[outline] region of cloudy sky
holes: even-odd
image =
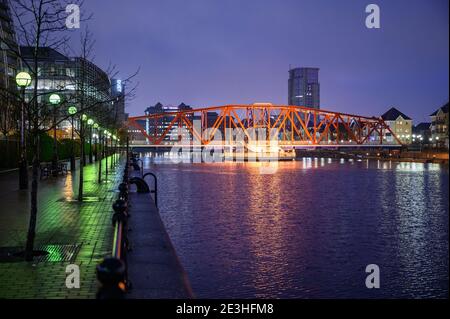
[[[137,97],[126,106],[131,115],[143,114],[145,108],[158,102],[177,105],[182,102],[198,107],[239,103],[267,102],[287,104],[287,82],[289,66],[312,66],[320,68],[321,108],[364,115],[379,115],[393,105],[419,122],[427,119],[430,112],[448,101],[449,71],[449,33],[448,0],[392,0],[386,1],[332,0],[145,0],[88,0],[83,10],[94,13],[88,24],[96,39],[95,62],[104,68],[112,61],[120,70],[122,78],[139,68]],[[365,25],[365,6],[370,3],[377,3],[381,11],[381,29],[367,29]]]

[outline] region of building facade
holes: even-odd
[[[13,22],[8,2],[7,0],[0,0],[0,137],[12,135],[17,131],[17,123],[16,119],[17,115],[17,105],[16,101],[17,88],[15,78],[17,74],[21,69],[21,62],[17,54],[19,48],[14,30]]]
[[[430,115],[431,121],[431,141],[434,146],[438,147],[442,147],[449,148],[449,105],[448,103],[438,109]]]
[[[161,136],[164,131],[168,129],[170,130],[164,139],[166,145],[178,144],[180,138],[192,139],[192,134],[187,130],[184,122],[176,121],[172,123],[175,117],[174,115],[166,114],[165,116],[161,117],[157,120],[153,119],[137,119],[133,121],[137,126],[130,125],[128,131],[131,143],[138,144],[152,144],[152,141],[146,139],[141,129],[145,131],[149,136],[154,137]],[[206,112],[206,116],[189,114],[185,116],[197,127],[203,131],[209,128],[211,131],[219,116],[217,112]],[[153,106],[148,107],[145,111],[145,115],[152,115],[170,112],[187,111],[192,110],[192,107],[183,103],[178,106],[168,105],[165,106],[159,102]],[[178,127],[185,128],[181,135],[178,134]],[[217,129],[223,134],[222,126]]]
[[[19,47],[17,42],[8,2],[7,0],[0,0],[0,87],[5,88],[16,88],[15,77],[17,74],[21,64],[14,51],[18,53]]]
[[[148,135],[157,137],[161,135],[164,131],[169,130],[169,133],[165,136],[164,141],[171,143],[174,143],[178,141],[180,137],[179,138],[178,127],[186,127],[184,123],[173,123],[175,116],[169,114],[155,120],[147,118],[145,124],[145,130]],[[163,113],[167,113],[180,111],[193,110],[190,106],[183,103],[177,106],[169,105],[164,105],[159,102],[153,106],[148,107],[145,111],[145,115],[151,115]],[[146,140],[147,144],[152,141]]]
[[[319,72],[319,68],[304,67],[289,69],[288,92],[288,104],[291,105],[302,106],[316,109],[320,109],[320,93]]]
[[[423,122],[416,125],[414,126],[412,132],[412,143],[419,144],[429,144],[429,143],[431,136],[431,123],[429,122]]]
[[[123,123],[127,120],[127,116],[125,112],[125,86],[121,79],[113,79],[111,80],[112,84],[112,89],[111,91],[113,99],[114,106],[113,108],[116,112],[117,123]]]
[[[412,119],[397,109],[393,107],[390,109],[381,116],[383,120],[384,120],[391,130],[403,144],[411,144],[412,140],[412,129],[413,123]],[[392,134],[388,132],[384,132],[384,136],[383,137],[386,142],[390,143],[394,143],[396,142]]]
[[[48,97],[55,92],[62,97],[62,103],[57,107],[56,114],[56,118],[67,117],[69,106],[76,106],[78,110],[85,108],[85,114],[92,118],[101,125],[107,126],[111,126],[117,123],[119,118],[124,117],[120,114],[124,109],[124,105],[116,102],[120,100],[121,96],[113,96],[112,82],[107,73],[89,60],[79,57],[68,57],[53,49],[47,47],[43,47],[38,49],[38,65],[37,72],[28,71],[32,74],[36,73],[38,78],[38,102],[44,106],[49,104]],[[34,49],[31,47],[21,47],[22,56],[32,65],[34,58]],[[71,122],[67,120],[62,122],[58,125],[58,129],[63,136],[65,131],[68,134]],[[26,100],[31,100],[34,81],[27,89]],[[53,110],[49,106],[48,110]]]

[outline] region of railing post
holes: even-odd
[[[104,259],[102,263],[98,265],[96,269],[97,277],[101,284],[101,286],[97,294],[97,299],[124,299],[125,295],[125,276],[126,268],[125,263],[121,260],[113,257],[109,257]]]
[[[144,177],[142,177],[145,181],[145,177],[150,175],[151,176],[154,178],[154,189],[150,190],[150,193],[153,193],[155,198],[155,205],[158,209],[158,195],[157,197],[158,191],[157,178],[155,174],[150,172],[149,172],[142,176]]]

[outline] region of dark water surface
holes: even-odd
[[[261,163],[168,164],[168,159],[146,157],[145,166],[156,173],[159,179],[159,200],[161,215],[197,297],[206,298],[353,298],[448,297],[449,177],[448,167],[435,164],[353,161],[334,159],[306,159],[293,162],[280,162],[274,174],[261,174]],[[367,289],[365,283],[367,264],[378,264],[381,274],[381,289]]]

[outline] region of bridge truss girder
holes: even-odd
[[[213,140],[218,129],[222,132],[223,142],[232,142],[232,137],[227,129],[241,129],[250,143],[254,136],[249,132],[253,129],[266,128],[271,134],[269,139],[275,135],[279,137],[281,144],[292,145],[354,145],[382,145],[387,143],[383,139],[385,133],[390,133],[397,145],[402,145],[402,143],[381,117],[369,117],[315,109],[297,106],[281,105],[228,105],[224,106],[211,107],[173,112],[167,112],[128,118],[128,126],[138,129],[150,145],[166,145],[168,137],[174,128],[183,128],[202,145],[209,145]],[[143,126],[139,124],[139,120],[144,120],[151,123],[152,130],[147,131]],[[212,112],[216,112],[217,116],[212,122],[208,121]],[[194,125],[194,119],[198,119],[201,125]],[[161,125],[164,121],[165,125]]]

